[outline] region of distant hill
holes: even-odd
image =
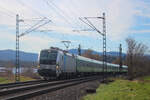
[[[16,58],[15,51],[13,50],[0,50],[0,60],[3,61],[15,61],[15,56]],[[39,55],[35,53],[31,53],[20,51],[20,60],[22,61],[26,61],[37,62],[38,56]]]
[[[111,51],[112,52],[107,52],[107,55],[112,56],[119,56],[119,52]],[[70,48],[69,53],[78,54],[78,50],[76,49],[71,49]],[[102,52],[93,51],[93,54],[97,54],[102,55],[104,53]],[[83,53],[87,50],[85,49],[83,49],[82,48],[81,53]],[[124,53],[122,53],[122,56],[126,56],[126,54]]]
[[[16,50],[0,50],[0,60],[3,61],[15,61],[15,56],[16,58],[15,51]],[[38,60],[38,54],[36,53],[32,53],[20,51],[20,60],[22,61],[26,61],[37,62]],[[107,52],[107,55],[116,57],[120,54],[118,52]],[[78,50],[76,49],[70,49],[69,52],[70,53],[76,54],[77,55],[78,54]],[[101,52],[93,51],[93,54],[97,54],[101,55],[104,53]],[[82,48],[81,53],[83,53],[87,50],[85,49],[83,49]],[[124,56],[127,54],[123,53],[123,57]]]
[[[119,52],[111,51],[112,52],[107,52],[107,62],[112,63],[116,58],[117,60],[118,55],[119,57]],[[78,54],[78,50],[76,49],[70,49],[69,52],[77,55]],[[103,52],[101,52],[93,51],[93,54],[97,54],[102,56],[103,54]],[[123,59],[125,59],[126,55],[127,54],[123,53],[122,54]],[[82,48],[81,53],[83,53],[87,50],[85,49],[83,49]]]

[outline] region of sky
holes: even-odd
[[[52,46],[62,48],[60,49],[65,49],[65,47],[61,41],[72,41],[68,49],[77,48],[80,43],[82,49],[92,49],[96,51],[102,51],[102,35],[93,30],[87,25],[78,18],[91,17],[102,17],[103,11],[106,15],[106,24],[107,46],[107,51],[119,51],[119,44],[122,44],[123,52],[126,52],[127,46],[125,40],[126,38],[131,37],[137,41],[147,45],[150,49],[150,9],[149,4],[150,6],[150,0],[0,0],[0,50],[11,49],[15,50],[16,30],[16,14],[19,14],[19,19],[24,20],[19,22],[19,34],[26,33],[29,29],[35,25],[41,25],[46,22],[50,22],[29,33],[21,37],[20,38],[20,50],[28,52],[32,52],[36,53],[40,52],[40,50],[48,48]],[[93,24],[96,28],[102,32],[102,19],[89,19]],[[83,31],[85,30],[90,30],[92,31]]]

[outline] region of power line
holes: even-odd
[[[43,17],[41,13],[36,10],[32,7],[26,4],[20,0],[16,0],[17,2],[23,6],[28,8],[28,9],[33,11],[33,12],[39,16],[39,15]]]
[[[2,11],[0,11],[2,14],[0,15],[5,15],[11,18],[14,17],[16,17],[12,15]]]
[[[55,12],[57,15],[62,17],[66,22],[67,23],[69,24],[67,25],[71,25],[72,27],[72,25],[69,20],[65,18],[65,16],[61,14],[61,13],[56,10],[58,8],[56,6],[51,3],[51,6],[50,3],[46,0],[44,0],[48,6],[54,10],[55,10]]]
[[[63,18],[63,19],[67,24],[73,28],[72,25],[72,23],[66,18],[64,13],[62,13],[63,11],[53,3],[51,2],[46,1],[48,0],[44,0],[42,1],[46,2],[47,6],[53,9],[58,16],[62,16],[60,17]],[[65,37],[66,38],[64,35],[65,34],[62,34],[63,38],[63,41]],[[65,39],[67,40],[69,39]]]
[[[19,23],[25,21],[21,19],[20,20],[18,13],[16,16],[16,67],[15,78],[16,82],[20,82],[20,60],[19,55],[20,57],[19,53],[20,55],[19,51],[20,53],[19,48],[20,50],[19,45],[20,47],[19,41],[20,37],[21,37],[32,32],[41,27],[50,22],[50,20],[46,21],[44,20],[45,18],[42,19],[30,28],[23,33],[21,34],[19,34]],[[43,24],[40,24],[41,23]]]
[[[71,26],[73,29],[72,25],[73,23],[69,21],[72,20],[72,18],[61,9],[54,3],[52,1],[48,2],[49,1],[44,0],[47,4],[49,6],[53,8],[57,14],[58,15],[62,17],[65,21],[67,21],[68,24],[71,25]],[[76,27],[77,26],[81,26],[79,24],[75,22]],[[68,18],[66,18],[67,15]],[[50,4],[51,4],[51,5],[50,6]],[[57,10],[58,10],[58,11],[57,12]],[[70,19],[71,20],[69,20],[69,19]]]
[[[107,56],[106,52],[107,54],[106,49],[106,26],[105,17],[105,13],[103,13],[103,17],[86,17],[82,18],[84,19],[88,22],[83,21],[85,20],[80,20],[82,21],[93,29],[97,31],[99,34],[103,36],[103,72],[105,72],[106,71],[107,73],[107,62],[106,64],[107,60]],[[104,31],[100,32],[100,30],[99,30],[94,26],[90,20],[88,20],[89,18],[96,19],[102,19],[103,26],[103,30]],[[104,74],[104,76],[103,79],[105,76]],[[80,19],[82,19],[81,17]]]
[[[40,12],[34,8],[26,4],[20,0],[15,0],[23,6],[26,7],[30,10],[32,10],[32,13],[33,11],[36,15],[40,16],[40,20],[42,17],[46,17],[48,20],[49,18],[48,19],[47,17],[42,14],[40,13],[42,12]]]
[[[37,29],[47,24],[47,23],[49,23],[51,20],[49,20],[43,23],[43,24],[40,24],[43,21],[43,19],[36,23],[35,25],[32,26],[30,28],[20,35],[20,37],[25,35],[25,34],[29,34],[31,32],[35,31]],[[40,25],[38,25],[39,23]],[[44,18],[45,19],[45,18]]]
[[[67,14],[61,9],[57,6],[56,5],[56,4],[51,1],[51,2],[55,7],[61,11],[64,16],[66,15],[71,21],[73,19],[71,18],[76,18],[73,16],[75,16],[77,15],[72,11],[70,10],[72,9],[67,9],[72,13],[69,17],[69,15]],[[77,16],[77,21],[76,19],[75,24],[73,25],[79,26],[80,26],[80,27],[84,25],[85,26],[84,24],[80,25],[79,22],[78,20],[77,22],[78,18]],[[74,17],[70,17],[72,15],[74,15],[72,16]],[[73,5],[73,4],[72,3],[72,5]]]
[[[1,6],[0,7],[0,8],[5,10],[7,12],[1,11],[1,12],[6,15],[12,18],[13,16],[15,19],[16,13],[14,13],[14,12],[7,9]]]
[[[45,18],[44,18],[40,20],[35,24],[28,29],[29,30],[30,30],[39,24],[43,21],[44,21]]]
[[[41,18],[24,18],[25,21],[37,21],[43,19]],[[44,16],[45,20],[49,19],[46,17],[45,17]]]
[[[71,21],[72,19],[72,17],[71,17],[60,8],[54,3],[51,1],[49,2],[54,6],[56,7],[54,8],[57,8],[63,16],[67,16]],[[80,24],[76,23],[76,20],[75,23],[78,27],[79,25]],[[69,10],[69,9],[68,8],[68,10]],[[69,20],[68,19],[68,21],[69,21]]]
[[[7,9],[7,8],[0,6],[0,8],[1,8],[9,12],[10,13],[12,14],[10,15],[16,15],[16,13],[12,11]]]

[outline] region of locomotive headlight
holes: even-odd
[[[38,65],[37,68],[40,68],[40,65]]]
[[[59,69],[59,66],[57,64],[56,69]]]

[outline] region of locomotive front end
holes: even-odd
[[[40,53],[40,57],[39,62],[40,68],[38,70],[39,75],[41,75],[44,79],[48,80],[48,79],[56,77],[57,75],[56,71],[57,67],[57,59],[58,51],[57,50],[53,50],[49,49],[50,50],[42,50]]]

